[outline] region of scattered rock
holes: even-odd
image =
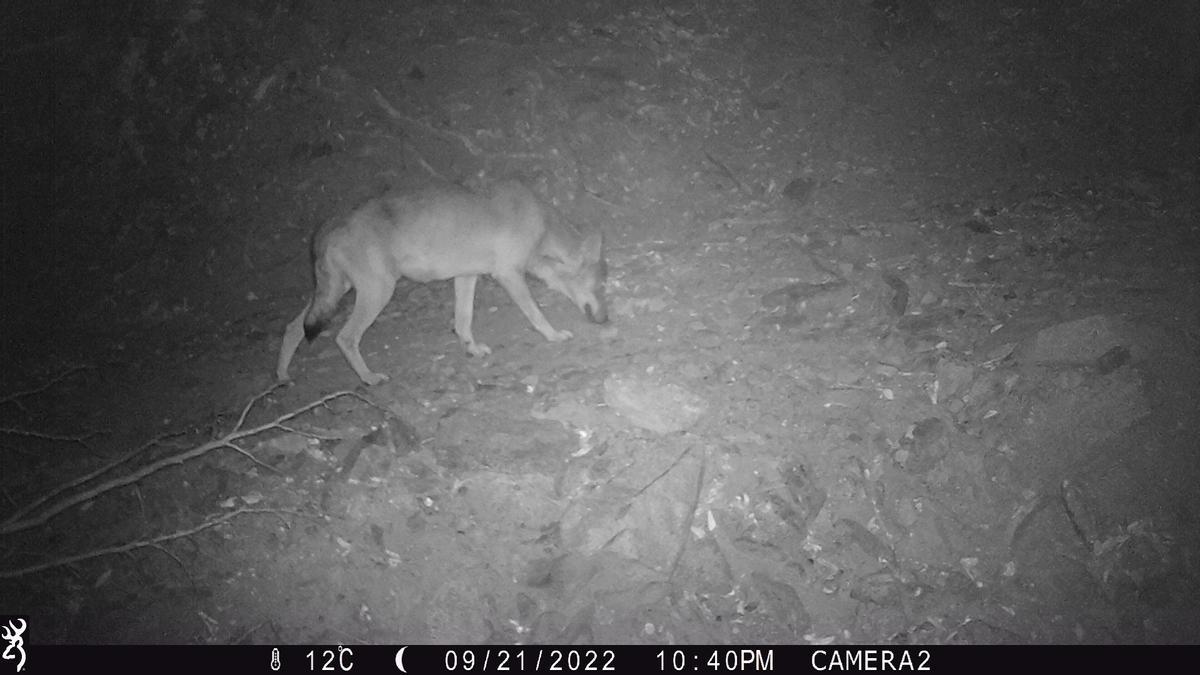
[[[1101,375],[1107,374],[1125,365],[1131,361],[1131,353],[1125,346],[1117,346],[1110,349],[1098,358],[1096,365]]]
[[[793,461],[780,468],[780,475],[791,499],[789,503],[776,504],[780,517],[793,526],[800,532],[807,532],[809,525],[822,509],[827,499],[827,493],[812,476],[810,471],[803,464]]]
[[[1064,323],[1040,330],[1016,350],[1022,362],[1040,365],[1069,363],[1082,364],[1094,362],[1114,348],[1124,346],[1121,338],[1123,323],[1120,319],[1098,315]]]
[[[627,376],[611,375],[604,381],[604,399],[607,405],[638,427],[661,434],[681,431],[693,425],[707,411],[707,404],[699,397],[684,388],[674,384],[658,385],[645,382]]]
[[[796,178],[789,182],[784,188],[782,192],[783,195],[800,205],[806,205],[811,201],[816,187],[816,182],[809,178]]]
[[[896,454],[896,460],[908,471],[914,473],[924,473],[932,469],[949,453],[949,430],[946,423],[939,418],[927,418],[915,424],[910,432],[900,442],[900,449]]]

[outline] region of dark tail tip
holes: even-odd
[[[592,305],[585,305],[585,315],[590,322],[597,324],[606,324],[608,321],[607,311],[602,304],[598,304],[594,310]]]
[[[310,322],[307,319],[304,324],[304,334],[307,342],[311,342],[317,337],[319,336],[326,326],[326,320],[317,319]]]

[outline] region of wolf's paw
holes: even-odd
[[[559,342],[567,340],[573,337],[573,333],[566,330],[555,330],[546,336],[547,340],[554,342]]]
[[[361,378],[365,385],[370,386],[374,386],[380,384],[389,380],[389,378],[386,374],[370,372]]]
[[[471,356],[480,357],[490,355],[492,351],[489,346],[483,343],[473,342],[465,344],[467,351]]]

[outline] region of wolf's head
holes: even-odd
[[[568,298],[594,323],[603,324],[608,320],[604,297],[604,289],[607,273],[601,233],[596,232],[584,238],[574,250],[564,246],[556,246],[551,250],[542,252],[530,266],[528,271],[545,282],[549,287]]]

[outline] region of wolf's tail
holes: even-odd
[[[322,332],[336,311],[339,301],[346,291],[346,281],[344,275],[331,264],[327,256],[320,256],[314,266],[316,283],[312,302],[304,320],[304,332],[306,340],[311,342]]]

